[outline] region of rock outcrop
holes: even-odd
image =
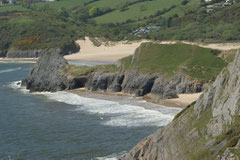
[[[158,101],[162,99],[169,98],[178,98],[177,94],[186,93],[192,93],[201,92],[204,87],[204,83],[198,82],[191,79],[184,75],[177,75],[173,77],[169,78],[156,74],[140,74],[135,71],[123,71],[119,73],[114,73],[94,72],[90,75],[87,83],[86,88],[91,91],[97,91],[118,92],[122,92],[135,95],[136,97],[143,96],[148,94],[153,100]]]
[[[186,109],[179,113],[171,123],[144,139],[137,145],[124,157],[120,160],[210,160],[214,159],[219,160],[236,160],[240,158],[240,115],[239,117],[240,109],[240,54],[238,50],[234,62],[224,69],[216,79],[215,82],[206,89],[201,97],[193,104]]]
[[[30,73],[29,77],[22,81],[22,85],[25,85],[27,89],[28,89],[32,92],[39,91],[51,91],[51,92],[63,90],[67,89],[71,89],[75,88],[84,87],[85,83],[86,83],[87,79],[86,77],[80,77],[76,78],[76,77],[67,76],[63,71],[63,67],[67,65],[68,65],[67,61],[64,59],[59,50],[55,50],[49,49],[51,50],[45,50],[45,51],[34,66]]]

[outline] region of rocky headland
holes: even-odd
[[[177,74],[171,77],[167,77],[157,73],[143,74],[133,70],[113,70],[107,72],[98,68],[86,68],[89,70],[77,76],[69,73],[65,68],[72,68],[57,50],[46,50],[45,54],[43,54],[34,66],[30,73],[29,77],[24,80],[22,84],[26,86],[30,91],[49,91],[53,92],[58,91],[84,87],[90,91],[120,92],[132,94],[136,96],[143,96],[147,95],[157,101],[167,98],[175,98],[180,93],[193,93],[200,92],[204,90],[204,94],[194,103],[179,113],[170,124],[144,139],[125,156],[120,160],[180,160],[197,159],[205,160],[214,159],[218,160],[233,159],[239,158],[240,134],[240,129],[239,125],[240,119],[239,114],[240,110],[239,105],[240,97],[239,93],[240,87],[240,74],[239,70],[240,66],[240,54],[238,50],[233,63],[223,70],[212,84],[205,88],[206,83],[200,82],[184,74]],[[132,57],[136,60],[136,55]]]
[[[164,77],[159,74],[141,74],[136,71],[117,71],[113,72],[95,71],[91,71],[85,74],[78,76],[74,76],[63,70],[70,65],[67,62],[62,56],[58,50],[50,50],[45,51],[41,56],[37,62],[32,69],[28,78],[24,79],[22,85],[25,85],[31,92],[38,91],[47,91],[54,92],[56,91],[73,89],[85,87],[86,90],[93,91],[116,92],[121,92],[133,95],[137,97],[147,95],[155,101],[157,102],[162,99],[171,98],[178,98],[177,94],[184,93],[193,93],[202,92],[205,83],[198,82],[185,76],[179,74],[173,77],[169,78]]]
[[[240,87],[240,74],[239,70],[240,66],[240,55],[239,50],[235,57],[234,62],[222,71],[217,78],[214,83],[207,87],[201,97],[193,104],[178,114],[172,122],[165,127],[160,129],[156,132],[144,139],[137,145],[124,157],[120,160],[199,160],[210,160],[214,159],[219,160],[236,160],[240,158],[240,119],[239,115],[240,107],[239,100],[240,102],[240,93],[239,95]]]
[[[194,46],[182,44],[166,45],[158,45],[150,43],[146,43],[141,45],[135,52],[133,56],[130,56],[120,60],[116,64],[91,67],[85,67],[69,65],[62,55],[61,51],[52,49],[46,50],[40,54],[40,58],[34,66],[28,78],[22,81],[30,91],[49,91],[53,92],[61,90],[75,89],[84,87],[87,91],[121,92],[139,97],[145,96],[155,102],[158,102],[164,99],[178,98],[178,94],[191,93],[198,93],[203,91],[205,87],[209,82],[209,80],[200,80],[187,74],[188,73],[177,71],[183,68],[182,64],[175,66],[175,60],[171,61],[172,54],[180,55],[180,58],[183,59],[183,64],[188,63],[192,59],[200,55],[193,56],[195,50],[203,50],[204,54],[210,57],[215,64],[225,64],[219,58],[215,58],[215,56],[211,55],[210,50],[204,49]],[[144,61],[151,61],[155,59],[160,59],[159,54],[163,57],[170,56],[169,63],[164,66],[166,69],[166,65],[171,65],[174,67],[176,74],[169,76],[160,72],[154,71],[159,69],[152,64],[146,65],[147,62]],[[190,56],[184,55],[186,57],[181,57],[181,53],[177,54],[171,49],[175,47],[188,51]],[[191,72],[198,71],[200,75],[206,66],[199,66],[203,69],[199,71],[197,66],[189,66],[192,67]],[[146,66],[141,69],[152,68],[156,69],[145,73],[140,71],[142,64]],[[163,50],[164,52],[160,53],[153,52],[158,50]],[[141,60],[147,57],[153,57],[149,60]],[[214,68],[212,72],[215,74],[218,70]],[[172,72],[168,68],[166,72]],[[132,66],[132,69],[128,69],[127,67]],[[209,74],[210,79],[213,76]],[[154,51],[150,51],[153,47]],[[169,52],[164,51],[167,49]],[[158,61],[153,63],[159,63]]]

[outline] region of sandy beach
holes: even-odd
[[[175,107],[184,108],[189,105],[195,101],[201,96],[202,92],[201,93],[185,94],[181,94],[177,95],[180,97],[178,98],[170,99],[166,99],[159,103],[165,106],[171,106]]]
[[[153,42],[159,44],[173,44],[179,42],[179,41],[154,41],[146,40],[127,42],[128,41],[112,42],[108,42],[112,44],[110,45],[102,45],[98,47],[93,44],[87,36],[84,40],[78,40],[75,42],[79,44],[81,48],[79,52],[77,53],[65,56],[66,60],[73,60],[78,61],[76,60],[87,61],[93,61],[112,62],[116,62],[117,60],[130,55],[134,54],[135,49],[140,46],[141,43],[148,42]],[[201,47],[208,48],[223,50],[229,50],[236,49],[240,48],[240,43],[226,43],[206,44],[201,44],[185,41],[181,41],[183,43],[201,46]]]
[[[76,41],[80,46],[81,50],[77,53],[65,56],[64,58],[68,60],[73,60],[92,61],[97,61],[110,62],[114,62],[122,58],[133,54],[136,48],[140,46],[140,44],[147,41],[145,40],[137,42],[134,42],[128,43],[125,41],[115,42],[111,42],[110,41],[111,45],[102,45],[98,47],[93,44],[87,36],[85,39],[86,40],[80,40]]]
[[[204,44],[196,43],[185,41],[154,41],[146,40],[134,41],[128,42],[130,41],[109,42],[103,42],[102,46],[96,47],[93,43],[89,38],[90,37],[85,37],[85,40],[79,40],[75,41],[80,45],[80,51],[76,53],[69,55],[63,56],[69,61],[88,61],[108,63],[113,63],[122,58],[130,55],[134,54],[135,49],[140,46],[141,43],[148,42],[153,42],[159,44],[173,44],[179,42],[185,43],[188,44],[197,45],[205,48],[209,48],[223,50],[223,51],[236,49],[240,48],[240,42],[238,43],[224,43]],[[0,61],[35,61],[38,59],[36,58],[0,58]]]
[[[152,100],[149,96],[140,97],[136,97],[133,95],[121,92],[113,92],[95,91],[89,91],[84,88],[80,88],[78,89],[70,90],[70,92],[72,92],[76,94],[80,93],[93,94],[101,94],[108,95],[123,96],[134,97],[138,99],[147,100],[145,101],[149,102],[162,105],[164,106],[171,107],[184,108],[189,105],[195,101],[201,96],[202,92],[201,93],[185,94],[178,94],[179,98],[170,99],[166,99],[159,102],[156,102]]]

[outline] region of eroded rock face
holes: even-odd
[[[198,99],[196,103],[180,113],[175,120],[165,127],[160,129],[156,132],[143,140],[137,145],[124,157],[120,160],[188,160],[192,159],[201,160],[208,160],[212,159],[223,160],[235,160],[240,158],[238,152],[239,154],[240,124],[240,119],[239,115],[240,109],[240,55],[239,50],[236,56],[234,62],[222,71],[213,84],[208,87],[204,92],[202,96]]]
[[[148,74],[144,75],[139,73],[135,71],[125,71],[118,73],[111,73],[95,72],[89,76],[88,84],[87,82],[86,88],[91,91],[99,91],[118,92],[122,92],[135,95],[136,97],[143,96],[150,94],[150,96],[153,100],[157,101],[168,98],[178,98],[177,94],[186,93],[192,93],[201,92],[203,89],[203,83],[196,82],[187,78],[183,76],[185,75],[180,76],[178,75],[174,77],[170,78],[164,78],[163,76],[155,74]]]
[[[37,62],[32,69],[28,78],[24,79],[22,84],[25,85],[27,89],[28,89],[32,92],[41,91],[48,91],[52,92],[59,91],[67,89],[72,89],[77,88],[84,87],[87,80],[87,77],[75,77],[67,76],[63,71],[63,67],[67,65],[68,65],[67,61],[64,59],[59,50],[55,50],[51,49],[49,50],[45,50],[45,51],[41,56]]]
[[[59,54],[59,51],[53,50],[47,50],[39,59],[32,69],[28,78],[24,80],[23,79],[23,84],[31,91],[58,91],[63,90],[67,88],[66,81],[66,77],[62,70],[64,66],[68,65],[67,61]]]

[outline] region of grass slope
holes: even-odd
[[[20,5],[2,5],[4,6],[0,6],[0,13],[5,12],[20,11],[29,11],[29,9],[25,8]]]
[[[65,49],[69,46],[73,44],[74,46],[74,35],[76,35],[74,23],[73,23],[67,19],[63,18],[55,13],[50,14],[47,12],[40,12],[38,13],[23,13],[15,14],[13,13],[7,16],[0,17],[0,50],[6,50],[11,48],[16,49],[24,50],[31,49],[54,48],[58,48]]]
[[[35,4],[39,7],[42,7],[47,4],[48,5],[52,8],[57,9],[65,8],[67,9],[73,7],[79,6],[83,6],[84,4],[85,3],[91,1],[89,0],[60,0],[62,1],[48,2],[39,2]]]
[[[120,10],[116,10],[114,11],[95,18],[93,19],[95,19],[97,23],[112,23],[123,22],[129,19],[133,20],[137,20],[137,19],[146,17],[147,16],[154,15],[157,11],[161,11],[161,10],[170,8],[173,5],[180,5],[180,2],[182,1],[176,0],[167,0],[169,1],[163,0],[155,0],[151,1],[147,1],[139,3],[129,6],[127,10],[121,12]],[[142,10],[141,11],[141,7],[143,7],[146,9]],[[99,3],[101,2],[100,0]]]
[[[202,80],[213,80],[222,69],[222,68],[226,66],[226,62],[220,58],[214,55],[215,51],[206,48],[202,48],[198,46],[179,43],[175,44],[161,44],[147,43],[143,43],[136,51],[134,57],[137,57],[133,63],[133,56],[126,57],[121,60],[122,66],[127,70],[137,70],[142,73],[149,73],[158,72],[168,76],[172,76],[177,73],[182,72],[194,78]]]

